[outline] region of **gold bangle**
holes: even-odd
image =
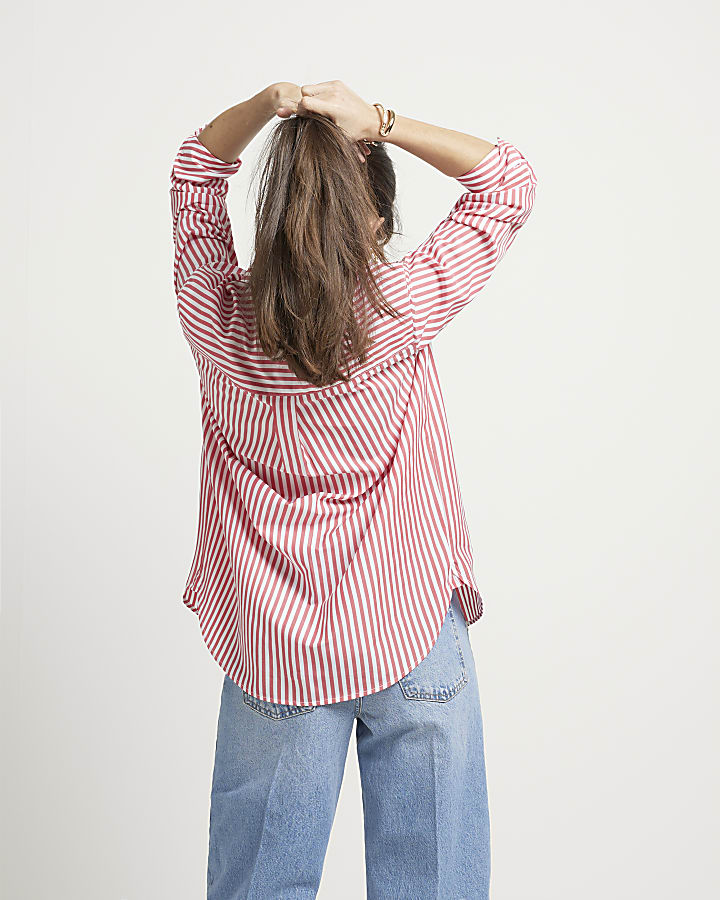
[[[373,105],[378,111],[380,115],[380,119],[379,134],[383,134],[382,130],[384,125],[385,115],[385,109],[381,103],[374,103]]]
[[[386,112],[388,112],[388,121],[384,127],[384,131],[382,128],[380,133],[383,135],[387,135],[391,130],[394,124],[395,120],[395,114],[394,110],[390,109]]]
[[[395,112],[389,108],[387,112],[381,103],[374,103],[373,105],[379,112],[381,120],[379,128],[379,135],[385,136],[389,133],[393,126],[395,121]]]

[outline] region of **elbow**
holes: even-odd
[[[531,211],[534,203],[537,183],[537,177],[534,169],[530,162],[526,158],[525,162],[526,170],[525,195],[528,212]]]
[[[520,188],[520,195],[518,199],[517,210],[517,216],[520,224],[524,223],[531,213],[535,203],[537,179],[534,172],[528,163],[528,169],[527,176]]]
[[[534,206],[535,198],[535,182],[528,180],[513,187],[502,217],[495,217],[502,222],[508,227],[515,228],[522,226],[530,215]]]
[[[533,181],[527,188],[525,194],[523,207],[524,209],[524,215],[526,219],[529,216],[534,206],[536,191],[536,186],[537,182]]]
[[[534,168],[527,158],[516,150],[517,158],[511,167],[504,186],[506,190],[512,191],[513,197],[511,205],[519,219],[524,220],[531,212],[534,204],[537,182],[537,178]]]

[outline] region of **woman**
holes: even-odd
[[[489,892],[490,836],[479,691],[468,630],[483,612],[431,341],[482,289],[531,212],[536,175],[517,147],[426,124],[365,101],[339,81],[311,85],[275,84],[228,110],[183,141],[170,174],[178,316],[199,372],[203,433],[197,542],[183,597],[223,674],[210,809],[208,899],[312,897],[316,896],[354,724],[363,791],[367,898],[486,898]],[[384,250],[395,231],[395,174],[386,144],[407,150],[458,181],[464,192],[420,247],[391,263]],[[253,261],[246,270],[237,263],[226,205],[228,178],[241,167],[241,153],[262,127],[277,116],[260,162]]]

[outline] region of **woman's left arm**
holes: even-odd
[[[174,285],[181,322],[189,342],[208,352],[220,339],[218,302],[225,282],[239,271],[226,203],[229,177],[237,172],[241,165],[240,154],[261,129],[276,115],[290,114],[282,103],[301,95],[298,87],[289,83],[281,82],[269,86],[251,98],[228,109],[205,126],[196,129],[180,146],[170,173],[170,193],[174,248]]]
[[[234,163],[258,132],[281,110],[285,118],[291,112],[288,103],[296,103],[302,97],[299,86],[286,82],[278,82],[266,88],[253,97],[230,108],[211,121],[200,133],[199,140],[214,156],[225,162]]]

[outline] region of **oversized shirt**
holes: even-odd
[[[179,321],[198,371],[202,432],[196,545],[182,600],[198,617],[200,631],[211,655],[230,678],[254,697],[282,704],[321,706],[377,692],[397,682],[428,654],[437,637],[455,588],[468,626],[479,620],[484,608],[473,570],[473,556],[432,344],[434,337],[481,291],[531,212],[537,182],[532,166],[514,145],[502,138],[478,164],[457,178],[463,193],[421,245],[391,264],[377,259],[370,264],[384,296],[401,315],[376,314],[369,324],[373,343],[364,363],[351,365],[349,381],[318,387],[299,379],[287,362],[267,358],[258,341],[246,270],[238,265],[226,203],[229,179],[241,167],[241,157],[230,164],[212,155],[198,139],[202,125],[181,144],[171,170],[170,192],[174,242],[174,282]]]

